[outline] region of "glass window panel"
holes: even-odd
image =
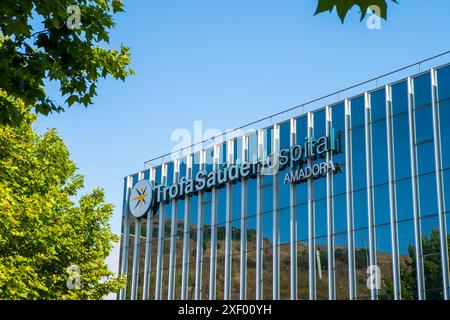
[[[184,230],[183,231],[184,221],[185,204],[185,200],[178,200],[178,204],[177,213],[178,211],[177,218],[177,231],[176,231],[178,235],[182,235]]]
[[[226,221],[226,188],[225,188],[221,187],[223,188],[217,189],[218,209],[217,220],[217,224],[224,224]]]
[[[335,265],[336,293],[336,300],[349,300],[349,289],[348,282],[349,284],[348,263],[348,252],[347,241],[348,241],[346,233],[343,233],[334,235],[335,249],[334,247]]]
[[[298,298],[300,300],[309,300],[309,275],[308,252],[308,244],[307,240],[302,240],[297,243],[297,264]]]
[[[398,223],[399,254],[400,267],[401,271],[401,282],[402,300],[417,300],[417,276],[416,272],[415,249],[414,226],[413,220],[410,220]],[[390,289],[392,292],[392,283]]]
[[[432,114],[432,110],[430,106],[425,108],[415,110],[415,114],[416,142],[418,143],[432,139],[433,139],[433,129]]]
[[[328,300],[328,254],[327,237],[320,237],[315,240],[316,246],[316,296],[317,300]]]
[[[134,245],[134,240],[135,228],[136,218],[130,216],[129,225],[130,229],[129,230],[129,245],[128,249],[127,270],[127,276],[126,283],[127,281],[126,288],[127,288],[126,293],[125,299],[127,300],[131,299],[132,276],[133,270]]]
[[[307,116],[303,116],[301,117],[296,119],[296,142],[297,144],[301,144],[304,142],[304,138],[307,137],[308,133],[308,127],[307,120]]]
[[[185,156],[184,158],[182,158],[180,162],[180,166],[179,168],[180,172],[179,173],[180,177],[182,177],[186,176],[187,172],[187,164],[186,162],[187,160]]]
[[[216,277],[216,297],[219,301],[224,299],[224,294],[225,272],[225,235],[226,229],[225,224],[217,225],[217,254]]]
[[[248,136],[248,150],[247,159],[252,162],[256,161],[257,160],[258,144],[257,139],[257,135],[255,134],[251,134],[253,135]]]
[[[167,162],[167,176],[166,180],[168,185],[172,185],[174,182],[174,164],[173,162],[169,162],[168,164]]]
[[[164,205],[165,209],[164,216],[164,233],[163,235],[165,238],[170,237],[171,233],[171,225],[172,207],[172,203],[169,203]]]
[[[442,101],[450,98],[450,65],[447,66],[442,68],[437,69],[438,90],[438,97],[440,101]]]
[[[256,298],[256,216],[253,215],[247,218],[247,279],[247,299],[251,300]]]
[[[264,150],[263,157],[266,158],[272,152],[273,148],[273,129],[272,127],[270,128],[263,129],[263,142]]]
[[[290,300],[290,269],[291,271],[290,265],[291,261],[290,250],[290,244],[282,244],[280,247],[280,273],[279,271],[280,277],[280,300]]]
[[[243,163],[242,162],[242,139],[241,137],[239,138],[234,139],[234,143],[233,145],[234,149],[233,151],[234,159],[234,163],[239,164]]]
[[[403,114],[393,118],[394,148],[395,169],[396,179],[398,180],[409,177],[411,176],[410,155],[409,125],[408,118],[408,114]]]
[[[143,292],[144,269],[145,261],[145,254],[147,238],[146,231],[147,219],[142,219],[141,222],[141,233],[139,249],[138,266],[138,272],[139,276],[138,277],[137,298],[138,300],[142,300]]]
[[[438,212],[437,207],[436,184],[436,179],[434,174],[429,174],[427,175],[419,176],[419,188],[420,210],[420,216],[424,217],[431,214],[435,214]]]
[[[241,213],[241,182],[237,182],[239,183],[234,184],[231,189],[232,195],[232,211],[231,218],[234,226],[235,225],[240,223]]]
[[[241,226],[241,183],[239,182],[232,186],[232,211],[231,234],[231,257],[230,255],[231,263],[231,299],[239,299],[240,277],[240,266]]]
[[[450,170],[447,170],[443,172],[444,188],[445,200],[445,204],[446,212],[450,212]]]
[[[370,291],[367,287],[367,269],[369,265],[369,254],[368,245],[369,247],[368,232],[366,228],[365,229],[361,229],[354,232],[355,236],[355,262],[356,284],[357,300],[366,300],[370,299]]]
[[[162,277],[162,288],[161,295],[162,299],[167,299],[168,295],[168,272],[169,268],[170,248],[170,238],[164,238],[163,241],[163,256],[162,273],[161,271]]]
[[[386,93],[385,88],[382,88],[370,94],[371,108],[371,116],[372,122],[375,122],[385,118],[386,116]]]
[[[188,300],[194,299],[195,281],[196,256],[197,248],[196,249],[197,230],[198,205],[198,196],[196,195],[191,198],[190,203],[191,208],[190,209],[189,224],[190,222],[189,231],[189,264],[187,265],[188,273]]]
[[[389,190],[387,184],[379,186],[374,189],[374,204],[375,224],[378,225],[388,223],[390,222],[389,199]],[[403,198],[399,205],[402,206],[403,204]]]
[[[317,237],[326,236],[327,234],[327,204],[326,199],[318,201],[317,200],[314,204],[315,208],[315,236]]]
[[[232,253],[230,257],[231,261],[230,260],[231,268],[231,300],[239,300],[240,294],[240,245],[239,247],[240,241],[234,237],[239,233],[233,232],[233,236],[232,247],[233,245]]]
[[[211,229],[209,225],[204,225],[203,233],[202,256],[202,269],[201,300],[208,300],[209,294],[210,269],[211,249]],[[207,211],[211,209],[203,209]],[[207,206],[210,208],[210,205]]]
[[[347,230],[347,218],[346,195],[340,195],[334,197],[334,229],[335,233],[346,232]]]
[[[308,199],[308,184],[305,182],[296,185],[296,198],[297,204],[303,204],[307,203]]]
[[[383,226],[379,226],[375,228],[376,242],[376,253],[377,265],[380,269],[380,274],[381,288],[382,289],[378,290],[379,299],[384,300],[392,300],[393,296],[391,292],[389,292],[388,288],[390,279],[392,279],[392,258],[391,235],[391,229],[389,224]]]
[[[440,126],[441,136],[441,144],[442,162],[443,169],[450,168],[450,126],[448,125],[450,122],[450,98],[445,101],[439,103]]]
[[[332,107],[332,125],[335,130],[338,131],[340,130],[343,131],[345,130],[345,104],[342,102]]]
[[[326,124],[325,109],[323,109],[313,113],[314,123],[314,137],[317,138],[322,137],[320,136],[325,136],[326,132]]]
[[[435,171],[434,154],[434,146],[433,141],[417,145],[417,155],[418,169],[418,173],[419,175],[429,173]]]
[[[205,163],[204,170],[208,172],[209,172],[213,171],[214,157],[214,148],[212,147],[210,148],[205,150]]]
[[[400,221],[413,218],[414,217],[412,197],[412,186],[411,179],[407,179],[396,182],[396,190],[397,212],[397,220]]]
[[[440,251],[439,220],[437,216],[430,217],[421,219],[422,233],[423,258],[425,282],[425,296],[427,300],[443,300],[442,273]]]
[[[333,162],[340,165],[340,166],[344,171],[345,165],[345,147],[344,142],[345,122],[345,112],[344,104],[340,103],[332,108],[332,127],[334,128],[336,136],[340,136],[338,135],[341,134],[341,148],[342,152],[340,153],[333,154]],[[333,176],[333,191],[335,195],[337,194],[346,193],[346,180],[345,173],[343,172]]]
[[[387,148],[386,125],[386,121],[382,121],[372,124],[372,151],[373,173],[373,179],[374,185],[379,185],[388,182],[388,169]]]
[[[158,184],[162,182],[162,168],[163,167],[160,166],[156,167],[154,173],[155,171],[155,180],[156,184]]]
[[[262,215],[263,233],[262,232],[263,242],[263,247],[267,247],[272,246],[273,232],[273,212],[269,212]]]
[[[365,120],[365,108],[364,95],[361,95],[361,96],[351,99],[350,104],[351,102],[351,129],[356,128],[360,126],[364,126]]]
[[[156,215],[153,220],[153,229],[151,249],[150,255],[151,259],[150,264],[149,287],[149,295],[148,295],[150,300],[154,299],[155,295],[156,283],[156,275],[157,261],[158,239],[159,220]]]
[[[301,300],[305,300],[309,299],[309,277],[308,254],[308,207],[306,203],[301,205],[297,206],[297,225],[298,231],[297,235],[298,239],[297,246],[297,264],[298,298]]]
[[[288,208],[279,211],[279,229],[280,227],[279,234],[280,244],[290,243],[290,209]]]
[[[273,250],[271,246],[270,246],[263,248],[263,255],[262,259],[263,263],[263,271],[262,282],[263,300],[269,300],[273,299]]]
[[[278,176],[278,191],[279,207],[280,209],[289,207],[290,205],[290,190],[291,184],[289,183],[284,183],[285,174],[288,173],[289,169],[287,167],[286,169],[279,173]]]
[[[189,264],[189,266],[188,271],[189,269],[189,274],[188,279],[189,279],[187,291],[187,300],[194,300],[195,298],[195,267],[196,263],[195,262],[195,257]]]
[[[408,93],[407,82],[403,81],[393,85],[391,90],[392,92],[392,100],[393,114],[395,115],[409,111],[408,110]]]
[[[304,241],[303,240],[308,240],[308,208],[307,204],[304,204],[297,206],[297,218],[298,236],[298,240]]]
[[[290,147],[290,121],[286,122],[285,122],[280,125],[280,150],[287,149],[291,148]]]
[[[175,271],[174,294],[174,299],[177,300],[181,299],[182,279],[182,274],[183,254],[184,232],[184,221],[179,219],[178,218],[177,229],[176,241],[175,248],[176,246],[175,262]],[[179,211],[184,211],[184,201],[179,201]]]
[[[139,180],[137,173],[136,175],[133,175],[132,178],[132,186],[134,187],[135,185]]]
[[[357,229],[362,228],[366,228],[368,225],[368,219],[367,214],[368,216],[367,205],[367,192],[366,190],[362,190],[360,191],[354,192],[353,196],[354,198],[354,228]]]
[[[357,129],[352,129],[352,153],[353,175],[353,185],[354,191],[366,187],[366,168],[365,145],[365,132],[364,127],[360,127]]]
[[[317,179],[313,180],[314,190],[314,199],[316,200],[325,199],[327,195],[326,186],[326,177],[320,177]]]
[[[195,176],[200,170],[200,152],[197,152],[193,154],[192,159],[193,162],[192,167],[192,177],[196,177]]]
[[[424,74],[414,78],[413,80],[414,88],[414,97],[415,107],[418,108],[426,105],[430,105],[431,103],[431,79],[430,72],[428,72]]]

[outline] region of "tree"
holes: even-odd
[[[358,6],[361,11],[361,16],[360,21],[362,21],[365,17],[369,8],[372,6],[377,6],[380,10],[379,14],[381,18],[387,20],[387,0],[318,0],[318,5],[316,10],[315,15],[325,12],[332,12],[335,6],[338,15],[342,23],[343,23],[347,14],[353,6]],[[393,2],[398,4],[397,0],[391,0]]]
[[[440,236],[438,231],[433,230],[429,236],[424,235],[422,238],[422,249],[424,253],[423,264],[425,281],[426,297],[427,300],[443,300],[442,287],[442,279],[440,249]],[[408,250],[409,259],[405,259],[405,264],[401,268],[400,273],[401,283],[402,299],[407,300],[418,300],[417,287],[417,278],[416,274],[417,270],[416,265],[416,254],[415,247],[409,245]],[[386,282],[387,291],[388,295],[393,296],[393,282],[392,278],[388,278]],[[448,240],[450,244],[450,236]]]
[[[0,96],[14,106],[22,119],[13,126],[7,125],[0,126],[0,295],[0,299],[100,299],[109,293],[116,292],[123,284],[123,280],[109,271],[105,261],[111,250],[113,241],[118,241],[118,237],[112,234],[108,220],[112,215],[112,205],[104,202],[103,190],[97,189],[89,194],[82,196],[77,206],[71,199],[83,185],[83,177],[77,174],[75,164],[70,160],[68,151],[62,140],[53,129],[40,136],[34,133],[31,126],[36,117],[22,101],[10,97],[1,89]],[[76,275],[69,273],[79,268],[81,275],[78,290]]]
[[[113,14],[123,11],[122,0],[20,0],[3,0],[0,9],[0,88],[9,96],[22,99],[26,106],[32,106],[35,112],[46,115],[51,112],[63,111],[64,107],[56,103],[45,91],[45,82],[52,81],[57,84],[69,107],[75,103],[80,103],[86,107],[92,104],[92,99],[96,94],[98,80],[109,75],[117,79],[123,80],[134,71],[129,68],[130,61],[129,48],[122,45],[119,51],[102,48],[99,44],[109,44],[109,30],[114,27]],[[0,99],[0,124],[19,122],[20,111],[7,99]],[[37,30],[32,26],[42,24],[42,30]]]

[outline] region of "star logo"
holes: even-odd
[[[152,204],[153,198],[153,189],[149,181],[145,180],[140,180],[133,188],[130,195],[129,206],[130,211],[132,215],[138,218],[143,217],[149,210]]]

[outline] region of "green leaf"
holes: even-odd
[[[318,5],[314,14],[316,15],[320,13],[328,11],[331,12],[335,6],[338,15],[342,23],[344,22],[345,18],[350,10],[355,5],[359,7],[361,11],[361,15],[360,20],[361,21],[366,17],[368,10],[371,6],[377,6],[380,10],[374,13],[379,15],[380,17],[386,20],[387,18],[387,0],[318,0]],[[394,3],[398,4],[398,0],[390,0]]]
[[[58,112],[65,109],[52,102],[45,89],[45,84],[52,80],[59,88],[69,107],[80,100],[72,96],[84,97],[82,103],[87,106],[92,105],[96,90],[90,88],[91,83],[97,85],[101,78],[109,75],[118,80],[123,80],[134,73],[130,68],[131,59],[128,52],[114,50],[108,47],[99,51],[99,46],[109,42],[109,35],[114,26],[114,14],[123,11],[123,0],[103,0],[79,1],[82,18],[82,28],[69,31],[66,26],[66,20],[76,12],[67,13],[67,1],[44,1],[24,0],[18,5],[13,1],[2,2],[0,28],[6,37],[0,39],[0,81],[2,89],[10,96],[20,99],[37,113],[47,115],[52,112]],[[9,100],[1,100],[0,109],[5,111],[0,116],[0,125],[17,121],[17,112]],[[31,25],[43,25],[43,30],[32,30]]]
[[[316,15],[320,13],[328,11],[330,12],[332,11],[334,6],[335,6],[335,1],[333,0],[318,0],[318,5],[315,13],[313,14]]]
[[[344,23],[345,18],[348,12],[355,4],[353,1],[343,0],[337,0],[336,8],[337,10],[338,15],[341,20],[342,23]]]
[[[74,95],[71,95],[66,101],[66,102],[69,106],[69,107],[73,105],[76,102],[78,102],[78,96]]]

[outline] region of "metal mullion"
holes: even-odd
[[[392,260],[392,270],[393,276],[394,298],[396,300],[401,300],[400,270],[398,238],[397,217],[397,204],[395,182],[395,168],[394,149],[392,105],[392,92],[390,86],[386,85],[385,89],[386,95],[386,118],[388,161],[389,189],[390,226],[391,230]]]
[[[273,254],[272,252],[273,262],[273,300],[278,300],[280,292],[280,285],[279,264],[280,254],[279,241],[280,243],[279,234],[279,171],[277,166],[273,175],[273,188],[272,192],[273,198],[273,242],[272,246]],[[280,150],[280,126],[276,123],[273,127],[273,148],[272,152],[275,154],[279,154]],[[276,161],[279,162],[278,158]]]
[[[199,191],[198,198],[198,208],[197,231],[196,256],[196,273],[195,271],[196,276],[195,283],[195,300],[201,300],[202,282],[202,275],[203,253],[203,205],[204,193]],[[200,171],[203,171],[205,168],[205,152],[203,149],[200,154]]]
[[[128,175],[126,184],[125,205],[123,209],[123,214],[122,214],[124,226],[123,225],[122,251],[122,255],[120,273],[126,277],[127,277],[128,269],[129,242],[129,227],[130,223],[129,214],[129,198],[132,186],[132,177]],[[119,296],[119,300],[125,300],[126,294],[126,285],[120,289]]]
[[[181,300],[187,300],[188,281],[189,271],[188,273],[190,256],[189,252],[190,230],[190,222],[191,196],[186,196],[185,201],[184,217],[183,240],[183,251],[182,274],[182,279]],[[192,178],[192,165],[193,155],[187,156],[186,171],[186,178],[188,179]]]
[[[149,210],[147,214],[146,236],[145,259],[144,270],[143,291],[142,300],[148,300],[149,296],[149,279],[151,271],[152,251],[152,246],[153,224],[153,211]],[[149,169],[150,182],[153,187],[154,181],[154,168]]]
[[[309,300],[316,300],[316,256],[315,233],[315,216],[314,193],[314,183],[311,177],[308,180],[308,247],[308,254],[309,276]],[[311,138],[314,134],[314,117],[313,113],[308,113],[308,146],[307,150],[308,160],[308,166],[311,167],[312,165],[311,152]]]
[[[240,256],[240,300],[247,300],[247,207],[247,183],[246,179],[242,179],[241,184],[241,233]],[[244,135],[242,141],[242,162],[249,161],[247,157],[248,149],[248,137]]]
[[[297,269],[297,227],[296,196],[296,184],[291,182],[290,187],[290,253],[291,257],[290,266],[290,276],[291,300],[297,300],[298,296]],[[290,123],[290,146],[293,147],[296,143],[296,120],[291,118]],[[291,168],[292,170],[295,168]]]
[[[374,194],[373,171],[372,134],[370,95],[366,92],[364,95],[365,103],[365,144],[366,166],[367,202],[368,213],[369,249],[369,262],[370,264],[369,269],[372,273],[372,266],[377,266],[376,251],[375,228],[374,205]],[[370,289],[371,291],[371,300],[377,300],[378,298],[377,286],[372,284]],[[375,278],[377,282],[380,275],[376,273]]]
[[[231,294],[231,255],[232,251],[231,242],[231,231],[232,209],[232,185],[229,181],[226,186],[226,214],[225,237],[225,266],[224,289],[224,299],[229,301]],[[234,140],[230,139],[227,143],[227,164],[234,164]]]
[[[328,169],[326,177],[327,205],[327,234],[328,256],[328,296],[329,300],[336,300],[335,275],[335,267],[334,244],[334,215],[333,192],[333,172]],[[326,114],[326,135],[329,140],[329,144],[333,144],[335,141],[330,141],[331,137],[332,121],[332,110],[328,105],[325,110]],[[331,164],[332,161],[332,152],[333,151],[329,150],[326,155],[326,161]]]
[[[163,254],[164,250],[163,249],[164,243],[163,238],[164,240],[165,212],[165,206],[163,201],[161,201],[159,212],[158,235],[158,239],[157,262],[156,278],[155,293],[155,300],[161,300],[162,292],[162,284],[163,262]],[[165,185],[167,177],[167,165],[163,163],[162,167],[161,184]]]
[[[135,227],[134,245],[133,258],[132,278],[131,295],[131,300],[137,300],[137,296],[139,276],[139,262],[140,248],[141,226],[142,222],[141,218],[136,218]],[[142,180],[144,176],[142,172],[139,172],[138,177],[138,181]]]
[[[351,123],[351,111],[350,100],[346,98],[345,103],[345,153],[346,161],[345,159],[346,167],[346,194],[347,216],[348,247],[348,257],[349,279],[349,299],[352,300],[356,299],[356,282],[355,265],[354,242],[354,233],[353,231],[354,227],[353,192],[352,162],[352,141],[350,129]]]
[[[217,226],[218,204],[218,193],[216,188],[212,188],[212,204],[211,215],[212,213],[211,222],[211,243],[210,266],[210,275],[209,298],[211,300],[216,300],[216,281],[217,259]],[[220,145],[214,145],[213,170],[219,170],[219,155]]]
[[[409,127],[411,166],[412,192],[413,200],[414,224],[415,234],[416,258],[417,283],[418,295],[418,300],[424,300],[424,290],[425,286],[424,282],[423,259],[421,226],[420,223],[420,211],[418,191],[417,164],[417,152],[415,142],[415,126],[414,103],[414,94],[412,78],[408,77],[407,81],[408,85],[408,105]]]
[[[169,268],[168,291],[168,300],[173,300],[174,298],[175,277],[176,265],[176,248],[178,225],[177,219],[178,211],[178,200],[173,200],[172,203],[171,229],[170,248]],[[179,179],[180,165],[180,161],[176,160],[174,161],[173,184],[178,183]]]
[[[432,88],[432,104],[433,124],[434,144],[435,160],[436,176],[437,196],[439,220],[440,244],[441,263],[443,284],[443,294],[444,300],[449,300],[450,293],[449,282],[448,246],[445,211],[443,179],[442,167],[441,144],[440,119],[437,91],[437,75],[435,69],[431,69]]]
[[[257,203],[256,228],[257,226],[256,235],[256,284],[256,300],[262,300],[262,257],[262,215],[262,177],[260,171],[257,174],[257,193],[256,200],[257,198]],[[263,155],[264,148],[263,141],[263,130],[259,129],[258,132],[258,160],[262,159]]]

